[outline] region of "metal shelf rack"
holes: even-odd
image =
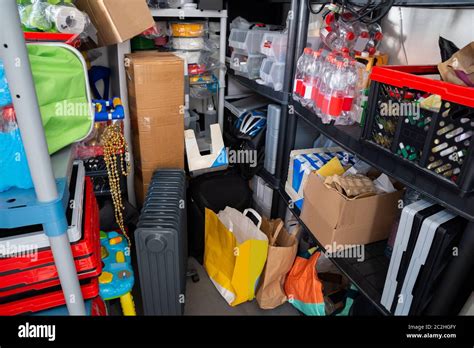
[[[220,36],[219,57],[219,61],[222,66],[225,66],[225,59],[227,28],[227,10],[216,11],[193,9],[162,9],[150,8],[150,12],[154,18],[177,18],[181,19],[192,18],[216,18],[220,20]],[[218,112],[218,123],[220,124],[221,130],[223,130],[224,118],[225,89],[226,85],[225,78],[225,73],[224,69],[219,69],[219,91],[218,96],[219,100],[217,114]]]
[[[227,73],[241,85],[258,94],[281,106],[280,127],[279,134],[278,153],[275,172],[274,176],[263,169],[259,174],[274,191],[272,209],[272,217],[284,216],[286,209],[286,205],[278,192],[278,188],[282,179],[287,177],[282,175],[286,170],[288,164],[285,158],[290,156],[284,156],[285,148],[285,141],[287,134],[287,124],[289,116],[289,104],[292,87],[293,71],[295,64],[295,45],[297,37],[298,24],[299,22],[297,16],[301,5],[306,6],[298,0],[291,0],[290,9],[288,15],[288,37],[286,61],[286,66],[282,91],[275,91],[270,87],[258,84],[257,82],[235,74],[230,68]]]
[[[394,158],[384,151],[364,144],[360,139],[362,130],[358,125],[348,126],[335,126],[331,124],[323,124],[318,116],[303,107],[298,103],[290,100],[289,105],[293,117],[287,118],[285,144],[283,151],[277,154],[285,164],[281,169],[281,178],[286,179],[290,151],[294,148],[296,135],[296,127],[298,118],[348,151],[353,153],[376,168],[388,174],[407,186],[419,191],[447,208],[469,220],[466,233],[474,233],[474,194],[463,196],[450,185],[434,185],[431,176],[424,169]],[[384,241],[365,246],[368,256],[364,262],[359,263],[349,259],[331,259],[336,266],[342,271],[382,314],[391,315],[380,303],[381,294],[388,267],[388,260],[383,254]],[[306,45],[309,12],[306,6],[306,0],[300,0],[296,41],[294,45],[295,63]],[[462,1],[452,1],[454,2],[428,0],[412,1],[406,0],[395,3],[401,6],[418,6],[431,7],[432,5],[444,7],[453,7],[462,5],[473,6],[474,2]],[[300,218],[298,209],[294,205],[281,185],[279,192],[286,205],[298,220],[313,241],[321,247],[321,245]]]
[[[41,223],[50,243],[69,314],[74,315],[86,315],[84,302],[67,233],[67,223],[61,193],[64,189],[64,183],[60,186],[55,180],[43,127],[27,51],[16,2],[15,0],[5,0],[0,2],[0,57],[3,61],[11,92],[18,123],[21,133],[29,167],[34,185],[34,190],[16,190],[15,198],[11,198],[1,202],[0,209],[0,227],[11,228],[15,226],[21,226],[34,218],[37,223]],[[27,202],[15,208],[16,214],[12,214],[9,204],[14,203],[17,198]],[[8,195],[10,190],[3,194]],[[4,217],[8,215],[10,219]]]

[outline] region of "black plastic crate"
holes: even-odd
[[[368,143],[384,149],[403,161],[407,161],[428,171],[439,182],[457,187],[461,195],[474,191],[474,109],[474,89],[460,86],[416,75],[437,73],[436,67],[426,66],[409,66],[405,67],[374,68],[371,77],[372,81],[369,99],[368,117],[364,128],[363,139]],[[438,108],[428,109],[421,107],[418,101],[420,97],[426,98],[439,95]]]
[[[84,160],[86,175],[90,177],[92,182],[95,195],[99,197],[102,196],[110,196],[111,192],[106,164],[103,156],[99,156],[91,158]],[[126,191],[127,183],[126,176],[122,175],[120,177],[120,186],[122,194],[126,194],[127,190]],[[121,163],[120,156],[117,156],[117,167],[120,174],[122,171],[122,167]],[[123,169],[126,170],[126,163],[123,159]]]

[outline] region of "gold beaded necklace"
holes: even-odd
[[[126,232],[124,224],[123,212],[125,208],[122,201],[122,197],[120,185],[120,175],[128,176],[130,172],[130,163],[129,158],[128,145],[122,133],[119,123],[115,123],[106,127],[102,136],[102,140],[104,149],[104,158],[107,169],[111,194],[114,206],[115,216],[116,222],[124,236],[127,238],[129,245],[131,244],[130,239]],[[117,163],[117,158],[119,155],[121,173],[119,173]],[[124,167],[124,153],[125,157],[126,167]]]

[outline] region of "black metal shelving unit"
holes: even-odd
[[[288,105],[289,96],[287,92],[280,91],[276,91],[271,87],[259,84],[255,80],[251,80],[245,77],[236,74],[233,70],[229,69],[228,74],[230,75],[243,86],[272,101],[278,104],[283,105]]]
[[[370,300],[374,307],[378,309],[381,314],[386,315],[390,314],[380,303],[385,280],[389,265],[389,261],[384,254],[386,245],[386,241],[373,243],[365,246],[364,259],[362,262],[354,258],[346,258],[328,257],[350,281],[356,285],[360,292]],[[299,209],[293,204],[291,199],[283,189],[280,189],[279,192],[282,198],[286,203],[293,215],[294,215],[313,244],[317,245],[323,252],[327,252],[324,247],[314,236],[309,229],[301,219]]]
[[[278,142],[278,153],[276,167],[274,175],[263,169],[258,174],[274,191],[272,209],[272,217],[283,216],[286,209],[286,205],[279,194],[280,184],[283,178],[287,178],[281,174],[285,173],[288,165],[287,158],[289,156],[284,156],[286,144],[285,140],[287,135],[288,113],[288,107],[290,100],[294,72],[295,60],[295,45],[297,41],[299,21],[296,15],[299,11],[302,2],[299,0],[291,0],[289,21],[288,22],[288,38],[286,62],[286,66],[282,91],[274,91],[273,88],[259,84],[257,82],[235,74],[232,69],[228,69],[228,74],[241,85],[258,94],[281,106],[279,138],[283,140]]]
[[[440,183],[433,179],[432,173],[414,164],[395,157],[387,151],[364,143],[361,139],[362,129],[359,125],[347,126],[335,126],[331,124],[323,124],[319,117],[296,102],[289,98],[289,109],[293,111],[287,119],[284,150],[278,154],[282,162],[280,178],[282,183],[286,180],[289,161],[289,155],[295,144],[297,121],[301,120],[345,149],[354,154],[381,171],[393,177],[405,185],[417,190],[442,205],[456,213],[470,220],[467,228],[469,233],[474,232],[474,194],[463,194],[450,183]],[[389,263],[389,259],[383,254],[387,241],[383,241],[366,245],[366,256],[363,263],[353,259],[335,258],[330,258],[333,263],[346,275],[359,290],[361,294],[365,295],[380,313],[384,315],[391,315],[380,302]],[[293,60],[295,63],[306,45],[309,11],[306,5],[306,0],[300,0],[298,16],[298,26]],[[413,1],[397,1],[395,5],[414,7],[440,7],[473,6],[474,2],[462,1],[447,1],[425,0]],[[299,222],[311,240],[324,251],[323,247],[300,218],[300,213],[284,190],[283,183],[278,191],[284,204],[284,209],[288,208]]]
[[[466,194],[463,197],[453,184],[447,181],[444,183],[434,179],[432,172],[415,164],[396,157],[390,152],[380,148],[367,144],[360,140],[362,130],[359,125],[345,126],[334,126],[330,124],[323,124],[318,116],[306,109],[298,103],[294,103],[294,107],[297,117],[304,121],[348,151],[356,155],[363,160],[379,170],[388,174],[406,186],[415,189],[443,206],[464,217],[469,220],[474,221],[474,194]]]

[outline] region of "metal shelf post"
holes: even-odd
[[[0,56],[3,61],[11,92],[18,122],[38,202],[48,203],[60,200],[53,172],[43,127],[26,46],[22,30],[16,0],[1,0],[0,5]],[[42,226],[48,236],[69,313],[73,315],[85,315],[86,313],[82,294],[67,233],[67,223],[65,213],[60,203],[57,210],[56,220]]]

